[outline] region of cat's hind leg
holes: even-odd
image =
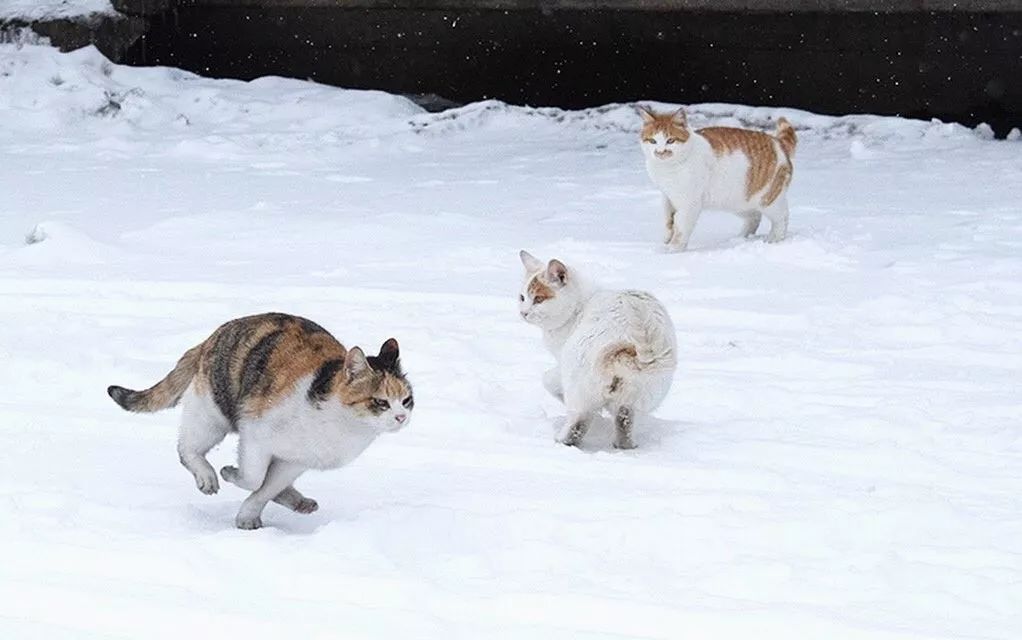
[[[196,394],[189,390],[183,399],[183,411],[178,440],[178,450],[180,462],[193,476],[200,492],[209,495],[216,493],[219,489],[219,483],[216,472],[205,457],[210,450],[224,439],[229,431],[229,425],[212,403],[211,399]]]
[[[622,406],[618,408],[615,417],[615,438],[613,446],[618,449],[634,449],[636,446],[632,437],[634,418],[633,410],[627,406]]]
[[[782,194],[778,199],[763,209],[763,214],[771,221],[771,227],[767,238],[767,242],[774,243],[782,241],[786,236],[788,225],[789,211],[786,199],[786,194]]]
[[[569,413],[567,420],[559,433],[557,437],[557,442],[569,446],[577,447],[588,431],[592,417],[592,413]]]
[[[740,216],[744,222],[740,233],[740,237],[750,237],[756,234],[761,223],[762,215],[759,210],[753,210],[751,211],[743,212]]]
[[[261,486],[250,495],[243,503],[236,517],[236,526],[241,529],[251,530],[262,527],[261,514],[268,502],[290,487],[299,476],[306,471],[306,467],[293,463],[275,459],[271,462]]]

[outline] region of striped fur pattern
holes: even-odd
[[[641,106],[639,110],[643,121],[641,137],[647,172],[662,193],[666,232],[665,243],[669,249],[680,251],[686,249],[701,211],[705,208],[722,209],[736,214],[744,220],[742,236],[755,235],[763,215],[771,221],[768,241],[776,242],[785,238],[788,222],[787,190],[793,174],[793,161],[797,140],[794,129],[786,119],[780,118],[775,132],[771,134],[741,128],[713,127],[690,131],[683,109],[668,113],[658,113]]]
[[[253,492],[238,514],[237,525],[242,528],[257,528],[265,502],[274,500],[302,514],[313,511],[317,505],[290,485],[307,468],[336,468],[354,460],[380,433],[397,431],[406,425],[414,405],[411,387],[401,368],[399,346],[393,338],[385,341],[376,356],[366,356],[358,346],[348,350],[321,326],[305,318],[279,313],[269,313],[233,320],[221,326],[201,344],[188,350],[164,379],[142,392],[111,385],[107,393],[126,411],[156,412],[182,402],[184,410],[178,448],[182,464],[192,473],[201,492],[214,493],[220,488],[217,476],[204,456],[230,432],[239,433],[239,467],[225,467],[221,472],[224,479]]]
[[[677,362],[675,333],[668,312],[653,295],[640,291],[609,291],[591,287],[562,261],[554,260],[544,263],[523,250],[520,257],[525,268],[525,279],[519,295],[519,312],[524,321],[542,328],[545,344],[556,359],[556,365],[544,375],[544,387],[567,406],[568,418],[557,438],[559,442],[573,447],[580,444],[593,417],[605,410],[616,420],[615,448],[629,449],[635,446],[632,431],[636,419],[655,411],[669,391]]]

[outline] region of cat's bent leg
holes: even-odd
[[[257,443],[249,442],[244,430],[241,430],[238,448],[238,467],[226,466],[221,469],[221,476],[226,480],[242,488],[255,491],[262,485],[272,460],[272,453]]]
[[[307,514],[315,512],[319,508],[316,500],[307,497],[292,486],[289,486],[271,500],[298,513]],[[260,485],[250,486],[243,478],[237,467],[231,466],[224,466],[221,470],[221,476],[227,481],[239,487],[253,491]]]
[[[664,241],[664,244],[669,244],[674,236],[675,224],[675,216],[676,210],[668,197],[665,194],[662,198],[662,204],[666,227],[666,233]]]
[[[199,491],[208,495],[215,494],[219,489],[219,483],[216,472],[204,456],[225,438],[228,430],[225,424],[220,424],[219,420],[203,407],[205,399],[192,395],[185,398],[181,424],[179,428],[178,451],[181,464],[192,473]]]
[[[257,490],[263,483],[272,459],[271,455],[258,446],[249,442],[247,446],[244,439],[239,444],[239,461],[240,469],[233,466],[224,466],[220,472],[223,479],[239,487],[253,491]],[[305,514],[315,512],[318,508],[318,503],[314,500],[306,497],[293,487],[289,486],[275,496],[272,500],[296,512]]]
[[[256,529],[262,527],[261,514],[267,503],[286,489],[306,470],[304,466],[275,459],[270,465],[262,485],[244,501],[236,517],[236,526],[241,529]]]
[[[305,496],[291,485],[273,498],[273,501],[286,507],[297,513],[304,514],[310,514],[318,510],[318,502],[311,498]]]
[[[779,242],[786,237],[789,215],[789,211],[785,195],[781,196],[762,212],[771,221],[771,228],[766,242],[774,243]]]
[[[632,437],[634,417],[631,407],[622,406],[618,410],[615,417],[615,434],[614,447],[618,449],[634,449],[636,446]]]
[[[742,213],[741,216],[743,218],[744,222],[740,235],[742,237],[749,237],[755,235],[761,223],[762,214],[757,210]]]
[[[558,366],[543,373],[543,384],[546,390],[557,399],[564,401],[564,396],[560,370]]]
[[[684,251],[687,247],[701,212],[701,206],[696,204],[692,204],[684,207],[679,207],[674,216],[674,232],[668,244],[668,248],[672,251]]]

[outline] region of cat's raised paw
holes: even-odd
[[[226,481],[236,484],[239,477],[239,470],[234,466],[229,465],[221,468],[220,473],[221,477]]]
[[[296,513],[305,514],[310,514],[318,510],[318,502],[309,498],[301,498],[292,508]]]
[[[215,473],[210,469],[209,471],[195,474],[196,485],[200,492],[207,495],[212,495],[217,493],[219,489],[219,482]]]

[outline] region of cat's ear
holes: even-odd
[[[381,345],[378,357],[385,358],[395,359],[399,357],[399,346],[398,341],[394,338],[390,338]]]
[[[347,352],[344,360],[343,369],[349,381],[359,377],[370,370],[370,366],[362,350],[358,347],[354,347]]]
[[[650,124],[654,122],[656,118],[656,114],[650,108],[643,105],[637,105],[637,110],[640,116],[642,117],[644,124]]]
[[[568,279],[568,271],[566,266],[558,260],[552,259],[547,266],[546,275],[549,282],[553,284],[558,284],[562,286],[566,284]]]
[[[384,342],[379,351],[377,358],[383,369],[397,373],[400,373],[399,364],[399,346],[396,339],[391,338]]]
[[[687,117],[684,108],[679,108],[671,114],[671,119],[673,123],[679,126],[683,127],[687,127]]]
[[[520,253],[520,258],[524,266],[529,273],[541,270],[543,266],[542,262],[523,249]]]

